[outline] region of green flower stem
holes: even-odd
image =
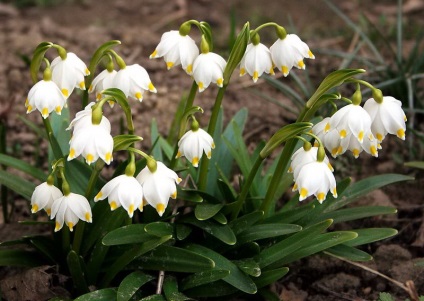
[[[285,28],[274,22],[267,22],[269,23],[265,23],[259,26],[255,29],[251,31],[251,38],[261,30],[266,27],[273,26],[277,31],[278,35],[280,39],[284,39],[287,34]]]
[[[267,217],[271,214],[277,200],[275,198],[275,194],[281,181],[282,176],[287,172],[292,154],[293,154],[297,141],[296,139],[292,139],[287,142],[282,151],[278,160],[274,175],[273,176],[270,183],[264,200],[259,209],[265,212],[263,218]],[[310,119],[316,110],[316,108],[307,109],[306,106],[298,117],[297,122],[306,121]]]
[[[90,199],[97,181],[99,177],[99,175],[105,164],[103,160],[99,159],[98,159],[92,172],[86,189],[85,196],[89,201]],[[85,224],[84,222],[80,222],[76,225],[76,229],[73,241],[72,249],[73,249],[78,255],[80,250],[81,244],[83,237],[84,232]]]
[[[222,102],[227,86],[224,84],[219,90],[215,101],[210,120],[207,132],[213,137],[215,132],[217,120],[218,120],[219,113]],[[206,156],[202,156],[199,174],[198,186],[199,190],[205,190],[207,183],[207,177],[209,165],[209,160]]]
[[[58,159],[63,157],[63,155],[61,151],[61,149],[57,141],[54,137],[53,129],[52,128],[49,118],[42,118],[45,129],[46,129],[47,137],[52,148],[52,149],[55,159]]]
[[[194,81],[193,81],[189,94],[187,98],[184,110],[183,117],[187,111],[188,110],[193,106],[194,100],[195,97],[198,89],[198,84]],[[176,156],[178,151],[178,145],[176,142],[170,164],[170,168],[172,169],[175,167],[177,160]],[[187,122],[187,120],[182,120],[180,126],[179,133],[178,131],[177,143],[185,131],[185,127]]]
[[[241,210],[249,191],[251,187],[251,185],[258,171],[258,170],[262,163],[265,158],[258,156],[254,164],[249,173],[248,177],[244,183],[241,192],[238,197],[235,203],[235,208],[232,215],[232,220],[236,219],[239,214],[240,210]]]

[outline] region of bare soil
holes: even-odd
[[[36,165],[44,157],[46,147],[45,142],[41,143],[34,132],[27,128],[18,115],[40,124],[39,116],[25,114],[24,101],[31,86],[29,71],[25,58],[30,58],[35,47],[42,41],[52,41],[75,53],[87,63],[97,46],[109,40],[118,39],[123,43],[117,50],[128,64],[138,63],[147,69],[153,82],[158,90],[158,94],[147,93],[142,104],[133,108],[137,134],[145,138],[145,146],[150,147],[149,126],[153,118],[157,120],[160,132],[166,135],[182,93],[189,91],[192,80],[176,68],[166,72],[163,60],[149,60],[148,56],[155,48],[163,32],[177,28],[184,20],[195,19],[209,22],[214,31],[216,49],[224,54],[230,33],[231,12],[235,17],[237,31],[248,20],[253,27],[265,22],[274,21],[300,34],[314,51],[318,59],[307,62],[307,69],[315,87],[328,72],[338,69],[341,59],[324,54],[326,48],[352,52],[353,31],[320,0],[288,1],[270,0],[265,3],[259,1],[189,0],[165,1],[161,0],[130,1],[126,0],[81,1],[61,1],[56,5],[17,8],[9,4],[0,4],[0,118],[8,127],[7,151]],[[424,268],[414,265],[424,254],[423,178],[422,173],[403,167],[401,162],[392,160],[398,158],[408,158],[404,146],[393,139],[383,145],[382,157],[378,159],[364,157],[360,160],[346,159],[341,163],[356,167],[341,168],[341,176],[351,175],[355,180],[386,172],[395,172],[414,175],[418,180],[376,191],[360,202],[367,204],[396,206],[398,215],[364,221],[359,227],[384,226],[399,229],[399,234],[391,239],[368,246],[366,251],[374,255],[374,260],[362,264],[404,285],[410,279],[419,293],[424,294]],[[391,292],[399,301],[410,297],[399,285],[362,267],[320,255],[303,260],[292,267],[289,275],[271,287],[285,300],[376,300],[379,292]],[[294,120],[296,116],[259,96],[257,92],[269,95],[285,105],[291,105],[291,101],[261,79],[253,88],[250,78],[235,75],[223,103],[226,123],[240,108],[248,107],[249,119],[244,135],[252,145],[268,137],[283,125]],[[65,281],[52,268],[43,267],[30,271],[2,269],[0,285],[4,300],[46,300],[56,294],[66,296],[60,284]],[[388,27],[394,25],[396,14],[396,1],[358,1],[337,2],[341,10],[356,22],[364,15],[378,23],[383,17]],[[15,238],[28,233],[28,227],[17,225],[17,221],[28,219],[30,215],[27,203],[16,197],[10,224],[0,223],[0,242]],[[411,0],[404,3],[405,25],[423,26],[424,0]],[[217,89],[213,86],[197,97],[195,102],[205,110],[204,121],[209,116]],[[120,114],[106,113],[114,126],[115,135],[119,130]],[[270,44],[274,40],[273,33],[263,35],[263,41]],[[72,98],[70,102],[71,112],[79,111],[80,107]],[[37,286],[18,286],[35,281]],[[293,80],[288,76],[286,82],[293,85]],[[295,70],[296,75],[303,77],[302,72]]]

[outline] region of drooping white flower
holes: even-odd
[[[69,227],[70,231],[73,231],[73,227],[81,220],[91,223],[92,221],[92,213],[91,208],[88,201],[84,196],[74,193],[70,193],[67,195],[59,198],[55,200],[52,206],[51,211],[51,219],[56,218],[55,228],[55,232],[59,231],[63,226],[64,222]]]
[[[270,48],[272,60],[275,66],[282,72],[284,76],[287,76],[292,68],[293,67],[300,69],[305,69],[304,58],[314,59],[315,57],[307,45],[297,35],[293,34],[287,34],[284,39],[278,39]]]
[[[36,187],[31,197],[31,206],[32,204],[31,213],[35,213],[43,209],[44,209],[49,216],[51,213],[51,208],[54,201],[59,198],[63,196],[62,192],[56,186],[52,185],[47,182],[44,182]]]
[[[112,211],[122,206],[128,213],[129,216],[132,217],[135,210],[138,209],[143,212],[143,190],[139,182],[132,176],[128,176],[124,174],[116,177],[103,186],[99,193],[95,196],[94,200],[95,202],[106,199],[107,197]]]
[[[70,124],[67,129],[68,130],[74,129],[74,133],[80,129],[84,129],[92,124],[92,106],[96,104],[94,102],[90,102],[84,109],[84,110],[77,112],[75,117],[70,123]],[[111,130],[111,126],[109,120],[105,117],[103,116],[101,120],[100,124],[106,131],[110,132]]]
[[[311,195],[315,195],[319,202],[322,203],[325,199],[328,191],[330,191],[335,198],[337,197],[336,182],[333,174],[328,166],[324,161],[319,162],[315,161],[310,163],[306,164],[301,168],[299,173],[295,180],[295,184],[292,191],[298,190],[300,194],[299,201],[301,201]]]
[[[89,88],[89,93],[93,92],[94,90],[96,93],[96,99],[99,100],[103,97],[102,96],[101,92],[106,89],[115,87],[113,85],[113,81],[117,71],[113,70],[109,71],[108,69],[105,69],[96,76],[92,82],[91,86]]]
[[[209,160],[211,157],[211,150],[215,148],[215,145],[212,137],[204,130],[200,128],[196,130],[190,130],[184,134],[181,138],[178,143],[178,150],[177,157],[184,156],[191,162],[194,167],[198,167],[199,161],[204,152]]]
[[[403,140],[405,139],[405,135],[406,127],[405,123],[406,121],[406,116],[402,108],[402,102],[390,96],[386,96],[388,97],[383,97],[383,101],[381,103],[377,103],[374,98],[371,98],[366,101],[364,105],[364,109],[366,110],[371,117],[372,122],[371,127],[372,132],[380,143],[385,137],[387,133],[396,135],[398,137]]]
[[[218,87],[223,87],[223,72],[226,66],[226,61],[219,55],[212,52],[208,52],[199,54],[195,60],[193,64],[193,75],[194,79],[197,83],[199,92],[203,92],[210,84],[211,82],[216,83]]]
[[[143,98],[143,92],[148,90],[153,93],[157,92],[156,88],[154,87],[146,70],[141,66],[137,64],[133,64],[119,70],[114,77],[112,83],[112,87],[120,89],[126,96],[135,99],[139,100],[141,102]]]
[[[371,119],[369,115],[360,105],[350,104],[338,110],[330,119],[325,128],[326,132],[332,129],[336,129],[339,133],[341,140],[347,136],[351,133],[357,139],[359,143],[363,142],[364,138],[369,139],[373,139],[370,135],[371,123]],[[364,136],[367,132],[368,136]]]
[[[54,111],[60,115],[63,107],[65,105],[66,101],[59,88],[53,81],[43,79],[38,82],[30,89],[25,105],[27,109],[27,114],[37,109],[41,112],[43,119],[47,118],[52,111]]]
[[[240,63],[240,77],[247,73],[252,76],[253,81],[256,82],[263,73],[274,74],[273,67],[270,50],[262,43],[255,45],[252,43],[248,44],[244,55]]]
[[[85,91],[85,81],[84,77],[90,74],[88,69],[84,62],[73,53],[68,52],[65,59],[63,59],[59,56],[54,59],[51,64],[52,74],[52,79],[59,87],[66,99],[72,93],[75,87]]]
[[[194,61],[199,54],[199,50],[195,42],[192,38],[187,35],[181,35],[179,31],[173,30],[163,34],[160,41],[154,52],[150,55],[150,59],[163,57],[169,71],[173,66],[182,65],[183,70],[185,70],[187,74],[191,75],[193,71],[193,65]]]
[[[152,172],[147,166],[138,174],[136,178],[139,182],[143,189],[144,200],[157,210],[158,214],[162,216],[167,206],[170,197],[175,199],[177,193],[176,184],[180,183],[181,180],[176,173],[172,170],[168,168],[161,162],[157,161],[157,166],[156,170]]]
[[[288,171],[293,173],[294,178],[297,178],[300,171],[304,165],[317,161],[317,159],[318,147],[313,146],[309,149],[305,149],[304,147],[299,148],[296,152],[294,152],[291,158],[291,163]],[[327,156],[324,157],[324,162],[327,164],[330,171],[334,171],[333,167],[331,165]]]
[[[86,159],[87,164],[94,162],[100,157],[107,165],[113,160],[112,156],[113,146],[113,139],[110,133],[111,130],[110,123],[103,115],[100,124],[93,124],[92,121],[91,108],[92,104],[90,104],[82,111],[78,113],[76,117],[71,123],[68,129],[74,128],[72,137],[70,141],[70,151],[68,157],[68,161],[73,159],[81,155]]]

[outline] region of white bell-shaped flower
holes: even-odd
[[[341,139],[343,139],[351,133],[356,137],[360,144],[363,142],[364,138],[371,139],[370,133],[371,125],[371,119],[369,115],[360,105],[350,104],[338,110],[330,119],[325,128],[326,132],[332,129],[336,129],[339,133]],[[364,135],[367,133],[368,136]]]
[[[335,198],[337,197],[336,182],[333,174],[327,164],[323,161],[315,161],[304,165],[300,170],[295,180],[295,184],[293,188],[294,191],[298,190],[300,195],[299,201],[305,200],[308,196],[315,195],[319,202],[322,203],[326,198],[328,191],[330,191]]]
[[[330,129],[329,121],[330,123],[330,117],[326,117],[321,121],[316,124],[312,127],[312,133],[316,135],[322,142],[327,150],[329,151],[333,158],[335,158],[339,155],[343,153],[343,150],[341,146],[341,142],[340,135],[337,129]],[[317,146],[319,145],[314,145]]]
[[[154,87],[146,70],[141,66],[137,64],[133,64],[119,70],[114,77],[113,81],[112,86],[119,89],[128,97],[139,100],[141,102],[143,99],[143,91],[149,91],[153,93],[157,92],[156,88]]]
[[[289,172],[292,172],[294,178],[297,178],[300,171],[304,165],[317,161],[317,159],[318,147],[315,146],[308,149],[303,147],[299,148],[295,153],[294,152],[291,158],[291,163],[289,168]],[[327,156],[325,156],[324,161],[328,166],[331,171],[335,171],[331,165]]]
[[[54,201],[59,198],[63,196],[63,195],[60,189],[53,185],[48,183],[49,182],[44,182],[36,187],[31,197],[31,213],[35,213],[43,209],[44,209],[49,216],[51,213],[51,208]]]
[[[124,174],[116,177],[103,186],[99,193],[95,196],[94,201],[98,201],[107,198],[112,211],[122,206],[128,213],[129,216],[132,217],[136,208],[143,212],[143,190],[141,185],[133,176],[129,176]]]
[[[194,79],[197,83],[199,92],[203,92],[210,84],[211,82],[215,83],[219,87],[223,87],[223,73],[226,66],[226,61],[219,55],[215,53],[211,52],[206,53],[201,53],[195,60],[193,66],[193,75]]]
[[[73,227],[81,220],[91,223],[92,221],[92,213],[91,208],[88,201],[84,196],[77,194],[73,193],[69,193],[69,194],[61,197],[55,200],[52,206],[51,211],[51,219],[56,219],[55,226],[55,232],[59,231],[63,226],[64,222],[69,227],[70,231],[73,231]]]
[[[364,105],[364,109],[366,110],[371,117],[372,122],[371,127],[372,132],[379,142],[383,140],[387,134],[387,133],[396,135],[398,137],[403,140],[405,139],[406,123],[406,116],[402,108],[402,102],[390,96],[386,96],[388,97],[384,97],[381,103],[376,102],[374,98],[371,98],[366,101]]]
[[[154,207],[160,216],[162,216],[167,206],[170,197],[175,199],[177,194],[176,184],[180,183],[181,180],[176,173],[172,170],[168,168],[161,162],[157,161],[156,170],[151,171],[147,165],[136,177],[143,189],[144,200],[153,207]]]
[[[305,69],[304,58],[314,59],[315,57],[305,42],[302,41],[297,35],[293,34],[287,34],[284,39],[278,39],[270,48],[272,60],[275,66],[282,72],[284,76],[287,76],[292,68],[293,67],[300,69]]]
[[[77,112],[75,117],[70,123],[70,124],[67,129],[68,130],[74,129],[74,133],[80,129],[84,129],[92,124],[92,106],[96,103],[92,102],[86,106],[84,110]],[[110,132],[111,130],[111,126],[109,121],[107,118],[103,116],[101,120],[100,124],[106,131]]]
[[[258,79],[264,72],[270,74],[274,74],[273,67],[270,50],[263,44],[259,43],[255,45],[252,43],[248,44],[244,55],[240,63],[240,76],[246,75],[246,71],[251,77],[255,83]]]
[[[85,76],[89,75],[90,73],[85,63],[73,53],[68,52],[65,59],[63,59],[59,56],[54,59],[51,64],[52,74],[52,79],[59,87],[66,99],[72,93],[75,87],[85,91]]]
[[[367,138],[363,139],[363,141],[361,144],[358,140],[353,134],[350,134],[343,139],[342,138],[340,143],[341,149],[340,153],[344,153],[346,150],[350,150],[355,158],[358,158],[360,153],[363,151],[375,157],[378,157],[378,149],[381,148],[377,141],[372,134],[370,130],[364,134]]]
[[[163,57],[166,64],[168,70],[173,67],[181,64],[182,68],[186,71],[187,74],[191,75],[193,71],[193,65],[194,61],[199,54],[199,50],[195,42],[192,38],[187,35],[181,35],[179,31],[173,30],[163,34],[160,41],[154,52],[150,55],[150,59]]]
[[[209,160],[211,157],[211,150],[215,148],[215,145],[213,139],[207,132],[202,129],[198,128],[197,130],[190,130],[184,134],[181,138],[178,143],[178,149],[177,158],[183,156],[184,156],[191,162],[194,167],[198,167],[199,161],[204,152]]]
[[[105,69],[96,76],[92,82],[92,83],[89,88],[89,93],[95,91],[96,95],[96,99],[99,100],[103,97],[102,96],[101,92],[106,89],[110,88],[114,88],[113,83],[114,78],[117,73],[117,71],[113,70],[109,71],[108,69]]]
[[[27,109],[27,114],[37,109],[41,114],[44,119],[48,117],[51,112],[54,111],[60,115],[63,107],[65,105],[66,101],[59,88],[53,81],[43,79],[38,82],[30,89],[25,105]]]

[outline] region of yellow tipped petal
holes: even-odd
[[[167,68],[168,70],[172,68],[174,64],[173,62],[166,62]]]
[[[373,144],[370,148],[370,153],[375,157],[379,156],[378,155],[378,153],[376,148]]]
[[[195,167],[197,167],[199,162],[199,158],[198,157],[194,157],[192,160],[192,165]]]
[[[38,205],[37,204],[33,204],[31,210],[32,213],[34,213],[38,211],[39,209]]]
[[[289,72],[289,70],[287,66],[282,66],[281,69],[283,73],[284,76],[287,76]]]
[[[25,107],[28,107],[29,103],[28,97],[25,101]]]
[[[63,109],[59,106],[58,105],[55,109],[56,113],[60,115],[62,110]]]
[[[56,232],[60,230],[61,226],[59,223],[59,222],[56,221],[55,226],[55,230],[54,231]]]
[[[360,153],[359,149],[353,149],[352,152],[355,158],[358,158],[359,157],[359,153]]]
[[[79,83],[79,88],[83,90],[85,90],[85,82],[83,81]]]
[[[97,102],[98,101],[102,98],[102,94],[101,93],[97,93],[96,98]]]
[[[111,161],[112,159],[112,155],[109,151],[108,153],[106,153],[105,157],[105,161],[108,165]]]
[[[345,129],[343,129],[338,133],[340,134],[340,138],[342,139],[346,137],[347,133]]]
[[[334,171],[334,169],[330,163],[327,164],[327,165],[330,170],[333,171]]]
[[[314,54],[309,50],[308,49],[308,54],[309,58],[313,59],[314,58],[315,58]]]
[[[337,150],[337,154],[342,154],[343,153],[343,149],[342,146],[339,146]]]
[[[256,82],[259,76],[258,77],[258,72],[256,71],[254,71],[253,76],[253,80]]]
[[[62,94],[67,98],[69,95],[69,91],[67,89],[63,88],[64,89],[61,89]]]
[[[73,148],[70,149],[69,158],[71,159],[75,158],[75,149]]]
[[[296,191],[298,188],[298,187],[297,183],[295,183],[292,189],[292,191]]]
[[[337,191],[335,187],[332,191],[332,193],[335,199],[336,197],[337,199],[338,194],[337,196]]]
[[[297,64],[299,68],[304,69],[305,67],[305,65],[303,61],[304,60],[300,60]]]
[[[404,140],[405,138],[405,131],[403,129],[399,129],[396,133],[399,138]]]
[[[131,204],[128,209],[128,212],[130,216],[132,216],[134,212],[134,208],[135,210],[134,205],[135,204]]]
[[[69,229],[72,233],[73,231],[74,224],[72,222],[68,222],[67,224],[69,228]]]
[[[86,159],[87,163],[90,164],[93,162],[94,156],[91,154],[87,154]]]
[[[215,146],[214,142],[212,142],[211,147],[213,150],[215,147]]]
[[[181,178],[177,178],[176,183],[178,184],[183,180]]]
[[[198,84],[198,88],[200,92],[204,90],[204,86],[203,82],[199,82]]]
[[[241,68],[240,71],[239,75],[242,76],[246,74],[246,72],[245,68]]]
[[[331,150],[331,154],[334,158],[335,157],[338,155],[338,147],[336,147]]]
[[[100,192],[95,196],[94,201],[98,201],[102,196],[103,195],[102,191],[98,191]]]
[[[51,208],[47,208],[49,209],[46,209],[46,212],[49,217],[51,214]]]
[[[288,172],[291,173],[293,172],[293,168],[290,166],[289,165]]]
[[[182,155],[180,151],[178,151],[175,158],[180,158]]]
[[[163,212],[164,214],[165,209],[165,205],[160,203],[156,205],[156,209],[159,215],[162,216]]]
[[[361,143],[363,141],[364,133],[365,132],[361,131],[358,133],[358,139]]]
[[[43,108],[41,112],[43,117],[47,117],[49,114],[48,108]]]
[[[149,91],[154,93],[158,92],[157,91],[152,82],[150,82],[148,86]]]
[[[116,209],[118,208],[116,207],[118,207],[116,202],[115,201],[111,201],[110,203],[110,207],[112,211]]]
[[[320,203],[322,203],[325,199],[326,194],[324,192],[320,192],[317,194],[317,198]]]
[[[176,199],[177,195],[177,191],[176,191],[172,193],[170,197],[173,199]]]
[[[91,214],[88,212],[86,212],[85,215],[85,221],[90,221],[91,219]]]
[[[324,132],[326,133],[330,130],[331,126],[330,127],[330,123],[328,123],[325,125]]]
[[[383,139],[383,135],[381,133],[377,133],[376,136],[377,139],[380,143]]]
[[[222,87],[223,83],[223,79],[221,78],[219,78],[219,80],[218,78],[216,82],[218,86]]]
[[[148,203],[144,198],[143,201],[142,206],[144,206],[148,205]]]
[[[88,68],[85,69],[85,74],[86,76],[91,74],[90,73],[90,72]]]
[[[135,98],[139,100],[143,99],[142,98],[142,93],[140,92],[136,92],[135,94]]]
[[[157,55],[157,50],[153,50],[155,51],[148,57],[151,58],[155,58]]]
[[[211,152],[210,150],[207,154],[207,158],[210,159],[211,157]]]
[[[271,75],[272,75],[276,74],[274,72],[274,67],[271,67],[269,71],[270,76]]]
[[[300,193],[300,197],[303,199],[307,197],[308,195],[308,190],[305,188],[301,188]]]
[[[190,74],[192,73],[192,65],[191,64],[187,66],[186,71],[189,75]]]
[[[140,211],[141,212],[143,212],[144,202],[143,200],[142,200],[138,208]]]

